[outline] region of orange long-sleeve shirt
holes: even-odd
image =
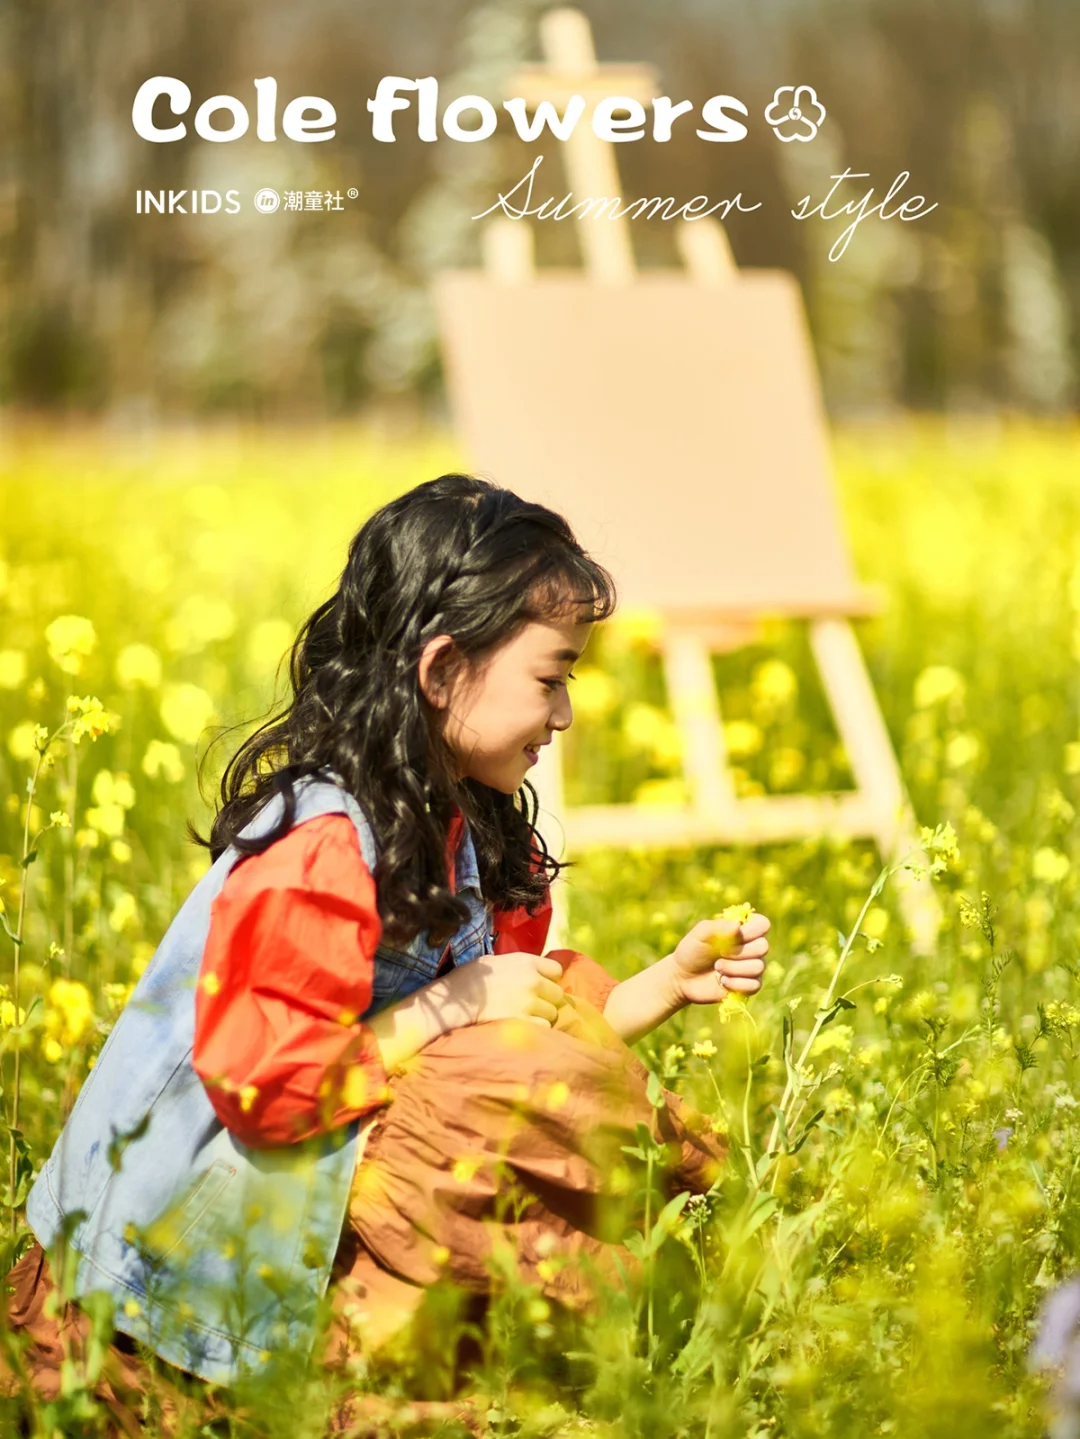
[[[389,1097],[387,1077],[375,1036],[359,1017],[371,1003],[375,951],[382,937],[374,879],[362,857],[355,828],[347,816],[332,813],[303,822],[261,854],[242,860],[232,871],[215,901],[197,989],[193,1061],[219,1119],[244,1143],[254,1147],[288,1144],[346,1123],[382,1105]],[[494,911],[495,953],[542,952],[551,920],[550,900],[532,917],[523,908]],[[574,951],[557,949],[550,954],[563,965],[562,986],[602,1010],[615,982],[598,963]],[[447,848],[447,867],[452,885],[455,853],[465,825],[459,810],[452,823]]]

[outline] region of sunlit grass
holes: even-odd
[[[729,1174],[709,1203],[686,1208],[658,1253],[653,1352],[635,1314],[609,1308],[579,1323],[564,1361],[528,1301],[512,1294],[477,1381],[503,1397],[493,1432],[752,1435],[1043,1433],[1038,1387],[1025,1370],[1031,1322],[1041,1296],[1072,1264],[1080,1229],[1074,1174],[1080,1149],[1074,1050],[1080,1021],[1077,805],[1080,795],[1080,435],[1076,427],[923,424],[841,431],[834,442],[845,521],[860,578],[883,586],[884,610],[858,630],[920,822],[953,824],[960,854],[938,881],[947,919],[934,955],[913,959],[888,885],[869,907],[837,992],[851,997],[814,1041],[787,1128],[789,1153],[763,1154],[785,1085],[784,1018],[797,1057],[880,864],[870,845],[809,841],[757,851],[592,852],[572,872],[571,941],[623,975],[665,953],[695,920],[747,899],[773,920],[769,983],[745,1010],[688,1009],[641,1047],[652,1065],[731,1137]],[[6,1116],[11,1119],[14,1050],[21,1050],[20,1121],[34,1165],[44,1158],[107,1029],[206,857],[183,839],[186,817],[205,827],[210,811],[195,787],[195,758],[209,724],[251,720],[272,702],[275,669],[299,620],[330,591],[358,523],[389,496],[463,462],[449,437],[396,441],[343,428],[315,432],[9,433],[0,455],[0,897],[15,929],[26,835],[45,829],[28,880],[18,1000],[0,995]],[[679,753],[647,627],[614,623],[598,636],[579,674],[567,780],[572,800],[677,799]],[[798,624],[771,622],[755,647],[716,660],[720,698],[743,793],[833,788],[851,782]],[[37,727],[64,723],[69,694],[101,700],[108,732],[55,746],[26,813]],[[45,632],[60,615],[89,620],[94,641],[72,624]],[[371,1377],[390,1394],[408,1387],[399,1373]],[[679,1264],[700,1270],[699,1293]]]

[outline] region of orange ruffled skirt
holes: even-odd
[[[501,1247],[522,1278],[557,1304],[575,1310],[590,1304],[604,1284],[635,1283],[637,1265],[618,1239],[635,1217],[641,1179],[622,1148],[639,1142],[635,1127],[643,1122],[666,1148],[666,1192],[705,1192],[720,1173],[726,1154],[725,1142],[671,1093],[659,1110],[646,1099],[647,1070],[594,1009],[582,999],[571,999],[551,1029],[524,1021],[499,1021],[455,1030],[428,1045],[391,1083],[393,1098],[369,1126],[329,1289],[333,1315],[322,1357],[327,1367],[343,1372],[403,1337],[432,1285],[446,1280],[479,1297],[492,1292],[494,1252]],[[45,1254],[36,1244],[8,1275],[8,1328],[24,1342],[19,1372],[0,1362],[8,1395],[30,1384],[40,1400],[56,1397],[64,1356],[81,1357],[90,1321],[74,1303],[55,1317],[46,1302],[54,1287]],[[111,1413],[113,1434],[137,1434],[149,1387],[168,1422],[191,1410],[190,1385],[173,1386],[163,1375],[182,1373],[156,1361],[154,1376],[133,1342],[118,1334],[96,1391]],[[331,1432],[376,1432],[381,1401],[356,1395],[331,1425]],[[417,1416],[468,1418],[459,1405],[412,1405]],[[227,1406],[220,1391],[204,1391],[198,1402],[221,1413]],[[376,1427],[363,1430],[365,1412]]]

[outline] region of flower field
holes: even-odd
[[[915,423],[839,430],[834,445],[844,514],[859,576],[884,590],[883,613],[857,628],[930,854],[945,918],[934,954],[915,958],[873,846],[816,840],[752,851],[591,852],[571,872],[570,941],[622,976],[666,953],[696,920],[748,901],[773,920],[765,988],[750,1003],[687,1009],[640,1046],[644,1059],[730,1137],[729,1170],[709,1198],[664,1209],[634,1242],[650,1276],[641,1310],[614,1303],[573,1322],[508,1281],[480,1340],[469,1391],[486,1395],[491,1434],[677,1436],[1041,1436],[1048,1426],[1047,1385],[1027,1364],[1039,1304],[1072,1267],[1080,1240],[1080,826],[1080,429],[1063,425]],[[392,494],[462,463],[445,437],[403,442],[334,427],[313,432],[180,432],[151,438],[80,432],[11,431],[0,443],[0,1044],[4,1126],[0,1157],[4,1270],[28,1243],[20,1206],[104,1038],[177,907],[209,860],[184,834],[187,819],[206,832],[214,783],[236,735],[212,748],[201,797],[195,763],[216,728],[263,717],[296,625],[332,588],[358,523]],[[666,706],[650,615],[621,613],[593,639],[571,687],[576,723],[566,738],[569,799],[674,804],[683,797],[678,737]],[[729,747],[744,794],[845,788],[851,777],[812,667],[804,626],[774,619],[755,646],[714,660]],[[173,1432],[321,1435],[334,1396],[327,1378],[297,1375],[238,1398],[232,1415]],[[358,1383],[387,1395],[387,1432],[406,1432],[408,1398],[447,1398],[455,1311],[447,1301],[441,1325]],[[103,1423],[91,1362],[70,1365],[56,1400],[8,1399],[34,1435],[93,1433]]]

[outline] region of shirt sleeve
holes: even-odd
[[[241,861],[230,874],[214,904],[196,992],[193,1062],[219,1120],[246,1145],[264,1147],[293,1143],[344,1124],[385,1103],[391,1097],[377,1041],[359,1018],[371,1003],[375,951],[381,936],[374,880],[361,855],[355,829],[346,815],[323,815],[300,824],[264,852]]]
[[[524,907],[494,910],[493,919],[496,935],[494,946],[495,953],[519,952],[541,954],[549,932],[552,915],[552,906],[549,889],[538,910],[531,917]],[[596,961],[583,953],[568,949],[552,949],[547,954],[563,966],[563,972],[560,983],[568,995],[585,1000],[602,1013],[610,994],[618,982]],[[534,851],[532,870],[538,870],[538,859]]]

